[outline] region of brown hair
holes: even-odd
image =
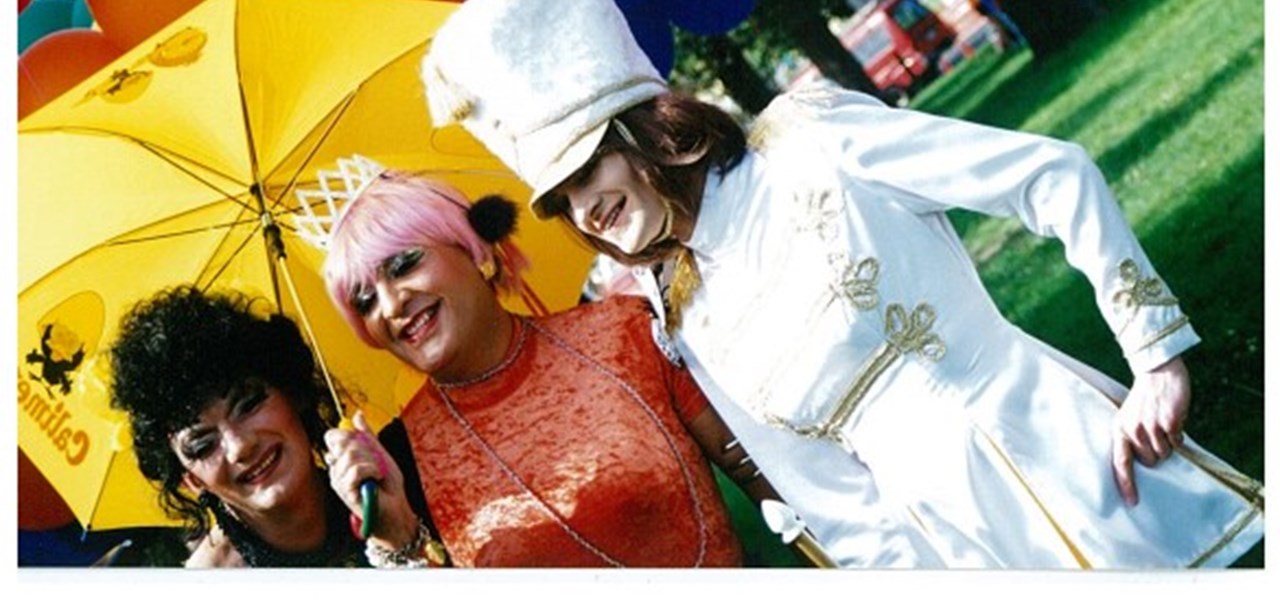
[[[590,176],[600,158],[612,153],[620,153],[660,195],[671,200],[673,212],[695,221],[700,208],[706,174],[714,167],[719,175],[729,171],[741,161],[746,149],[745,132],[733,118],[718,107],[681,94],[669,92],[626,110],[615,116],[601,142],[590,159],[566,179],[565,183],[579,181]],[[548,213],[563,220],[578,237],[592,248],[628,265],[649,264],[668,259],[682,248],[680,242],[673,238],[660,241],[633,254],[624,253],[611,244],[583,233],[575,227],[568,213],[568,199],[554,190],[544,200]],[[686,164],[678,164],[679,158],[701,154],[699,160]]]

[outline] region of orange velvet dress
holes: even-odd
[[[739,566],[742,553],[708,463],[685,426],[709,406],[686,370],[670,363],[652,339],[651,320],[644,300],[628,297],[582,306],[552,317],[522,320],[506,358],[494,371],[455,387],[425,383],[402,415],[434,521],[456,567],[656,567]]]

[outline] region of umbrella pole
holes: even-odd
[[[309,320],[301,303],[283,255],[278,260],[291,297],[299,313],[300,319],[310,341],[322,374],[329,389],[340,418],[344,417],[343,407],[339,399],[338,391],[332,379],[318,342],[312,329]]]
[[[274,222],[269,212],[264,212],[262,217],[264,222],[264,232],[269,254],[275,259],[271,264],[273,273],[272,282],[276,289],[277,311],[283,311],[283,304],[280,299],[278,277],[274,275],[282,275],[292,301],[298,312],[300,323],[309,340],[339,418],[345,417],[342,404],[318,342],[293,281],[287,262],[287,257],[281,236],[279,225]]]
[[[279,227],[269,213],[264,208],[261,215],[265,243],[268,256],[274,259],[267,262],[271,273],[271,280],[273,292],[273,297],[278,312],[283,313],[283,305],[280,292],[278,272],[276,262],[283,264],[286,255],[280,233]]]
[[[296,289],[287,262],[279,227],[267,212],[263,212],[263,218],[265,223],[264,234],[267,238],[268,247],[275,258],[273,265],[273,273],[277,262],[292,300],[297,309],[303,329],[307,335],[340,419],[346,421],[338,393],[329,372],[319,344]],[[366,479],[361,482],[360,488],[362,509],[360,517],[360,539],[368,540],[378,522],[377,494],[377,483],[372,479]],[[276,304],[282,310],[283,304]]]

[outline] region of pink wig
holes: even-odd
[[[380,267],[386,259],[406,249],[427,244],[456,246],[466,251],[477,265],[491,262],[499,267],[491,285],[500,292],[515,292],[523,285],[519,274],[526,266],[524,258],[510,241],[502,241],[494,246],[484,241],[475,231],[468,220],[469,202],[461,192],[442,182],[400,171],[389,170],[382,173],[348,208],[330,241],[324,269],[327,290],[331,300],[358,336],[370,346],[378,346],[365,328],[363,317],[350,305],[350,294],[357,285],[373,285]]]

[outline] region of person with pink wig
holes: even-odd
[[[402,414],[431,513],[454,566],[488,567],[709,567],[741,565],[742,551],[707,460],[714,461],[754,496],[767,497],[773,493],[712,409],[682,364],[662,348],[654,317],[644,299],[632,297],[581,306],[556,315],[524,317],[505,310],[498,295],[528,291],[520,277],[526,261],[508,238],[515,225],[516,209],[509,200],[490,195],[473,204],[443,182],[380,167],[357,156],[350,199],[326,237],[325,280],[332,301],[362,341],[387,351],[429,377]]]

